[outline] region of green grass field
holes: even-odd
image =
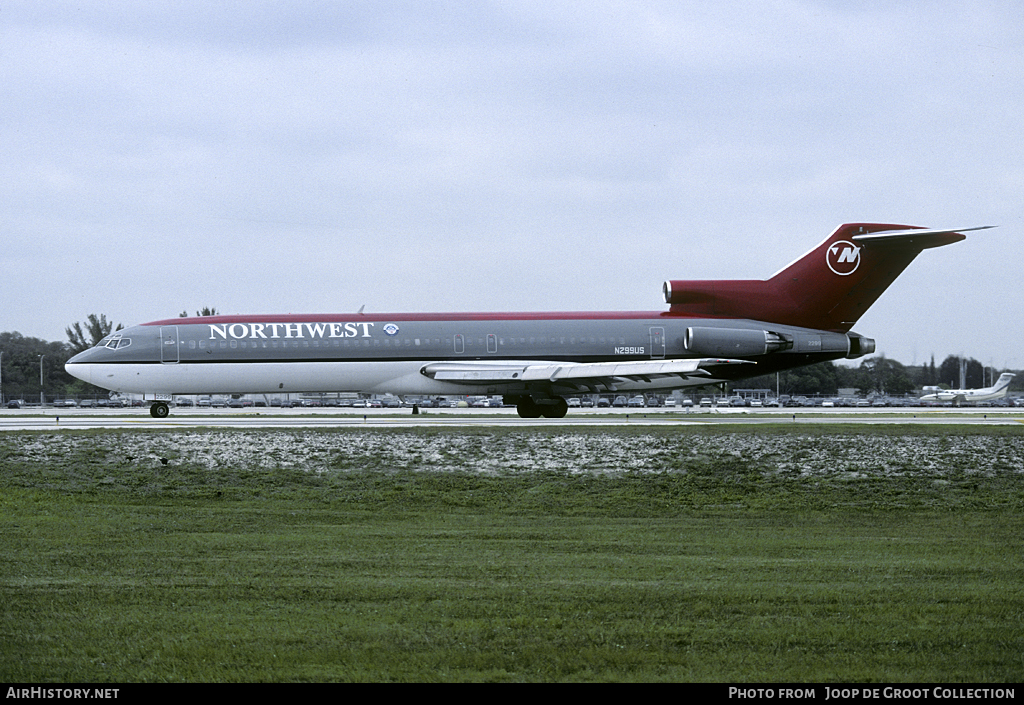
[[[388,469],[368,457],[367,468],[354,467],[352,453],[328,454],[329,469],[172,466],[92,450],[86,442],[56,460],[34,461],[18,444],[56,439],[58,434],[7,434],[0,439],[0,682],[266,681],[573,681],[1020,682],[1024,677],[1024,478],[1019,467],[932,467],[925,473],[779,473],[764,459],[688,450],[707,435],[737,432],[717,427],[656,433],[665,466],[656,472],[576,473],[574,467],[481,475],[455,452],[444,470]],[[781,428],[741,432],[790,448],[795,456],[842,433],[888,434],[891,430],[797,431]],[[492,429],[434,433],[440,446],[507,447],[514,434]],[[970,430],[1012,453],[1024,446],[1024,429]],[[327,447],[343,449],[360,439],[359,431],[319,432]],[[945,439],[952,431],[906,427],[907,444]],[[600,433],[628,440],[648,431],[625,429]],[[112,433],[79,436],[108,442]],[[554,437],[588,431],[544,431]]]

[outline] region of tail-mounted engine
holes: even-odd
[[[846,358],[855,358],[874,353],[876,348],[875,340],[870,338],[865,337],[851,331],[847,334],[850,340],[850,349]]]
[[[784,352],[811,354],[824,353],[831,355],[838,353],[848,358],[856,358],[875,351],[875,340],[852,333],[847,334],[824,331],[783,333],[764,330],[703,327],[687,327],[683,342],[687,354],[709,357],[737,357],[742,358]]]
[[[684,347],[689,354],[711,357],[749,357],[787,350],[793,348],[794,344],[793,336],[764,330],[701,327],[687,327],[684,339]]]

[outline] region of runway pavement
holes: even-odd
[[[74,429],[135,429],[235,428],[239,429],[363,427],[380,428],[497,426],[502,427],[562,427],[646,425],[651,426],[714,424],[733,424],[750,425],[776,423],[812,424],[889,424],[1024,425],[1024,409],[979,408],[975,409],[743,409],[724,407],[711,410],[650,409],[624,410],[574,410],[562,419],[521,419],[514,409],[425,409],[414,415],[411,409],[369,409],[349,410],[327,409],[174,409],[167,419],[153,419],[146,409],[123,410],[49,409],[0,410],[0,431]]]

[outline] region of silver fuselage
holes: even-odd
[[[115,333],[66,363],[69,374],[117,393],[168,394],[327,392],[409,395],[474,394],[570,394],[581,390],[578,385],[507,383],[471,384],[434,379],[423,372],[427,364],[441,362],[507,363],[511,361],[585,363],[685,359],[711,355],[737,357],[757,363],[726,371],[727,376],[620,381],[617,388],[623,391],[656,391],[728,381],[854,355],[849,335],[747,320],[687,318],[659,312],[611,313],[440,314],[237,316],[172,319],[134,326]],[[722,350],[713,342],[701,349],[686,349],[688,329],[742,333],[769,330],[790,340],[788,349],[770,352],[738,348],[725,337]]]

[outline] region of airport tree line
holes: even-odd
[[[77,322],[66,328],[67,342],[52,342],[24,336],[17,332],[0,332],[0,391],[3,399],[37,399],[41,392],[48,398],[107,396],[108,391],[72,377],[65,372],[64,365],[73,355],[94,345],[111,333],[124,328],[108,320],[104,314],[90,314],[82,324]],[[961,356],[950,355],[938,366],[933,356],[929,364],[909,366],[880,354],[863,360],[857,368],[827,362],[739,381],[733,387],[768,389],[791,395],[836,395],[840,389],[854,389],[860,395],[875,393],[900,396],[914,393],[925,386],[959,388]],[[966,361],[965,388],[978,388],[990,385],[1003,370],[986,369],[978,360],[969,357]],[[1024,391],[1024,375],[1019,373],[1011,385],[1011,391]],[[218,315],[215,308],[206,307],[196,312],[196,316]],[[189,317],[189,312],[183,311],[179,317]]]
[[[912,395],[926,386],[946,388],[960,388],[961,359],[965,365],[964,388],[979,388],[992,385],[1001,372],[1013,370],[997,370],[985,367],[976,359],[950,355],[937,367],[933,356],[928,364],[908,366],[879,354],[863,360],[857,368],[826,362],[775,374],[765,375],[743,381],[742,387],[777,390],[779,394],[800,395],[836,395],[840,389],[855,389],[860,396],[874,393],[895,396]],[[1011,391],[1024,390],[1024,380],[1019,373],[1011,385]]]

